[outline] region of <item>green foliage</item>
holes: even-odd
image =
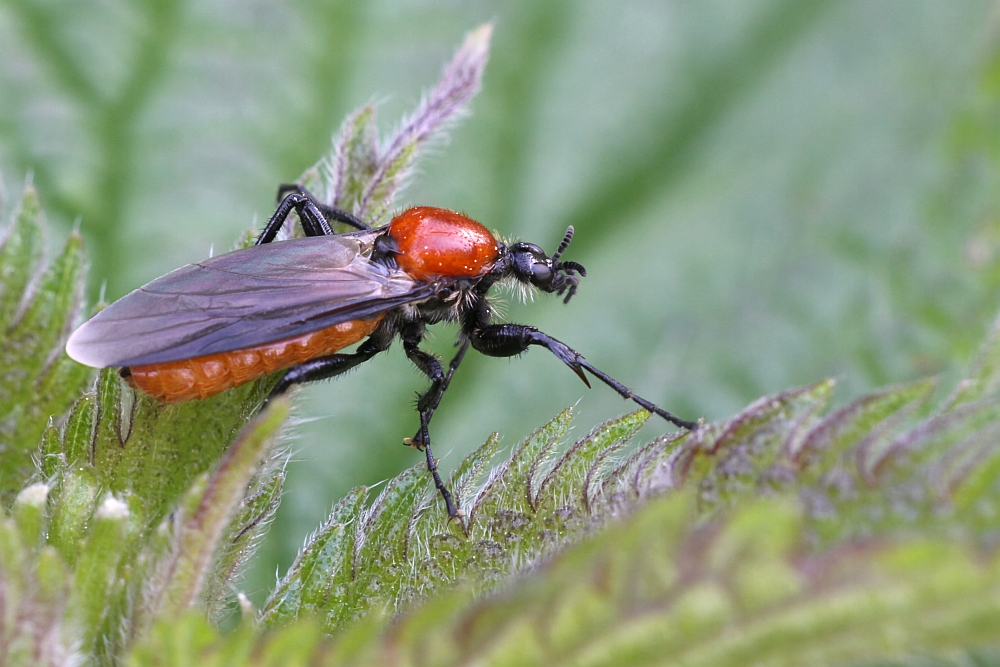
[[[464,517],[450,522],[422,463],[390,479],[376,496],[363,486],[345,495],[306,543],[258,613],[238,590],[240,575],[275,511],[285,480],[276,443],[291,406],[282,398],[259,410],[274,376],[198,403],[164,406],[128,388],[113,370],[103,371],[80,397],[88,375],[58,352],[80,305],[81,249],[76,235],[49,268],[42,267],[40,206],[29,187],[0,248],[0,315],[5,341],[0,376],[9,381],[1,470],[7,485],[0,512],[0,664],[264,665],[349,664],[839,664],[881,660],[921,665],[921,654],[961,661],[995,662],[1000,636],[1000,555],[996,543],[1000,496],[1000,318],[985,340],[969,374],[944,401],[933,402],[934,381],[920,381],[880,390],[830,411],[832,380],[759,399],[730,419],[632,445],[649,415],[641,411],[610,420],[568,444],[572,413],[568,408],[502,455],[496,433],[461,462],[448,481]],[[475,96],[486,60],[490,28],[471,33],[436,86],[388,139],[379,142],[371,105],[347,117],[330,156],[305,173],[301,181],[327,200],[376,220],[390,209],[424,145]],[[812,19],[818,6],[808,4],[789,17],[785,30]],[[218,627],[239,604],[239,622],[227,633]],[[758,39],[780,43],[786,32],[762,30]],[[125,110],[143,96],[140,88],[123,97]],[[156,72],[160,55],[146,53],[146,70]]]
[[[459,466],[449,480],[465,518],[449,522],[422,464],[390,480],[370,505],[363,487],[339,502],[277,586],[255,623],[250,606],[236,631],[221,635],[204,616],[224,612],[242,561],[275,504],[281,483],[270,453],[289,406],[280,400],[249,424],[208,470],[163,484],[91,457],[103,422],[122,434],[122,419],[148,419],[163,432],[175,423],[151,418],[172,409],[136,400],[128,412],[121,406],[131,392],[107,372],[67,415],[62,430],[43,437],[45,480],[23,487],[0,519],[1,576],[5,598],[0,647],[8,664],[24,664],[32,654],[47,665],[81,658],[112,665],[128,654],[133,665],[232,664],[405,664],[418,657],[436,664],[523,661],[550,664],[745,664],[753,662],[832,664],[927,651],[943,655],[1000,640],[1000,563],[994,541],[998,502],[997,375],[1000,334],[992,331],[960,390],[969,400],[946,399],[938,409],[927,407],[932,383],[923,382],[882,390],[825,415],[833,383],[826,381],[757,401],[730,420],[659,438],[622,456],[621,452],[649,417],[643,411],[609,421],[567,447],[560,447],[572,420],[568,409],[530,435],[494,468],[498,438],[493,436]],[[121,447],[141,446],[134,425]],[[189,480],[182,495],[172,493],[183,478]]]
[[[33,469],[30,457],[50,415],[59,415],[77,399],[89,377],[89,372],[62,354],[62,348],[81,303],[84,262],[81,237],[72,233],[61,251],[48,267],[43,268],[43,217],[36,190],[28,186],[0,243],[0,498],[10,498]]]
[[[13,0],[0,4],[0,166],[15,200],[23,174],[32,173],[58,240],[78,225],[92,266],[87,295],[114,299],[168,270],[230,247],[242,228],[271,214],[276,184],[291,181],[320,155],[345,115],[369,102],[380,118],[359,143],[386,143],[465,29],[484,20],[496,20],[494,55],[472,117],[441,147],[418,158],[423,175],[393,205],[430,204],[461,210],[501,233],[552,248],[570,222],[578,232],[567,257],[587,265],[590,275],[568,308],[552,298],[510,307],[509,319],[532,323],[572,344],[599,366],[677,414],[722,419],[757,397],[831,376],[838,378],[838,401],[933,374],[954,378],[1000,301],[1000,188],[997,133],[998,52],[990,0],[897,3],[736,0],[727,4],[637,0],[490,0],[465,4],[407,3],[404,8],[359,0],[280,0],[243,12],[226,2]],[[260,592],[272,581],[275,562],[285,566],[329,504],[353,486],[389,478],[416,460],[397,440],[415,427],[405,405],[420,383],[398,351],[348,380],[314,386],[302,403],[303,419],[280,527],[270,532],[267,557],[248,586]],[[532,353],[527,362],[509,364],[472,355],[435,420],[441,444],[459,461],[493,429],[518,439],[567,405],[578,403],[588,425],[621,412],[619,397],[600,390],[585,392]],[[446,328],[432,343],[441,354],[452,338]],[[368,184],[356,180],[353,209]],[[338,424],[335,446],[326,424]]]
[[[60,462],[47,480],[25,487],[0,519],[0,536],[4,552],[0,565],[0,588],[3,598],[3,615],[0,619],[0,663],[58,665],[83,660],[115,665],[133,640],[154,620],[174,617],[193,607],[212,607],[218,594],[220,568],[232,582],[232,553],[250,548],[240,539],[249,510],[260,524],[266,517],[247,490],[261,475],[261,467],[290,408],[286,401],[275,401],[258,418],[249,423],[214,468],[196,477],[173,515],[151,527],[141,497],[132,491],[114,492],[90,464]]]
[[[264,380],[202,401],[171,405],[161,403],[124,385],[114,368],[99,373],[94,391],[85,395],[73,408],[62,429],[62,438],[49,438],[42,453],[42,474],[52,476],[60,466],[85,463],[92,467],[101,485],[116,493],[131,492],[145,522],[155,525],[197,477],[217,460],[236,436],[240,428],[259,407],[274,379]]]
[[[638,412],[603,425],[568,449],[553,465],[549,458],[571,423],[568,409],[530,436],[481,486],[476,483],[498,446],[495,434],[457,469],[448,482],[467,521],[450,523],[423,464],[391,480],[370,507],[364,507],[365,489],[357,489],[339,503],[323,527],[310,539],[263,609],[263,622],[273,625],[304,614],[319,615],[331,631],[383,607],[395,612],[470,578],[500,583],[516,571],[559,547],[564,547],[606,516],[608,506],[597,501],[602,485],[608,482],[602,462],[629,440],[649,416]]]
[[[922,409],[932,384],[925,382],[884,390],[823,416],[831,381],[759,400],[734,418],[689,434],[659,438],[609,467],[599,465],[632,437],[647,415],[629,415],[605,424],[551,460],[570,422],[568,410],[524,440],[462,503],[467,519],[461,531],[425,502],[434,496],[428,477],[411,470],[390,481],[371,508],[363,508],[364,488],[346,497],[302,551],[263,612],[268,633],[255,639],[248,626],[221,637],[198,617],[187,617],[179,637],[162,626],[133,655],[133,664],[156,666],[237,655],[248,664],[470,664],[800,664],[835,665],[895,656],[900,664],[921,664],[918,652],[994,664],[996,653],[971,649],[1000,640],[1000,555],[995,546],[996,525],[983,525],[998,501],[996,419],[982,420],[949,403],[929,414]],[[463,481],[496,451],[492,437],[455,472]],[[979,363],[962,384],[996,382],[995,371]],[[949,465],[970,440],[981,445],[974,463]],[[913,457],[914,444],[935,434],[935,447]],[[995,330],[981,349],[980,357],[998,354]],[[275,658],[291,644],[299,655]],[[871,456],[877,449],[880,461],[873,472]]]
[[[379,142],[375,107],[368,104],[347,117],[342,124],[331,154],[303,174],[299,181],[328,204],[349,211],[373,226],[381,225],[394,203],[396,195],[412,174],[421,147],[429,141],[440,138],[443,131],[465,112],[466,106],[479,91],[488,56],[493,25],[485,24],[470,33],[444,71],[436,87],[427,93],[419,104],[384,142]]]
[[[689,650],[707,665],[782,658],[795,662],[798,641],[823,664],[920,647],[943,651],[997,639],[1000,623],[996,556],[968,568],[996,527],[983,525],[1000,495],[993,468],[997,457],[995,412],[951,406],[927,416],[919,411],[933,385],[923,382],[878,392],[823,417],[832,381],[758,400],[735,418],[688,434],[657,439],[612,466],[599,465],[632,437],[647,415],[635,414],[609,422],[568,448],[553,466],[549,460],[569,424],[569,410],[529,437],[491,475],[466,510],[465,534],[446,529],[426,538],[427,530],[443,523],[440,507],[427,512],[419,502],[394,503],[373,527],[360,504],[363,488],[338,505],[326,526],[305,547],[263,612],[269,626],[307,612],[320,615],[331,631],[363,615],[357,607],[405,609],[443,583],[465,582],[446,602],[434,602],[403,615],[405,621],[383,637],[385,642],[413,641],[407,648],[439,665],[526,653],[536,663],[643,664],[653,656],[673,655],[680,663]],[[560,553],[550,571],[535,572],[510,593],[478,603],[474,599],[554,552]],[[882,644],[883,624],[898,614],[913,616],[903,636]],[[375,506],[411,487],[412,471],[390,482]],[[492,438],[455,472],[461,476],[495,451]],[[995,372],[980,363],[962,384],[996,382]],[[372,664],[406,663],[405,657],[387,658],[375,642]],[[355,545],[376,539],[381,549],[365,558]],[[488,654],[467,653],[480,637],[490,636]],[[884,576],[890,579],[867,600],[866,583]],[[717,637],[741,626],[738,637],[718,648]],[[994,331],[979,356],[998,354]],[[926,624],[945,624],[925,643]],[[911,455],[933,433],[936,446]],[[913,569],[885,567],[917,558]],[[947,534],[956,542],[946,549],[938,541]],[[971,604],[979,585],[985,586],[982,598]],[[913,599],[903,605],[891,601],[898,595]],[[976,455],[959,456],[974,442]],[[433,545],[431,554],[417,551],[423,544]],[[433,496],[425,475],[423,493]],[[933,571],[942,579],[923,580]]]
[[[284,478],[273,443],[289,407],[278,401],[255,422],[248,423],[274,379],[269,378],[208,401],[171,406],[161,405],[127,387],[113,369],[100,372],[87,391],[92,372],[69,359],[61,349],[82,305],[83,253],[80,235],[72,233],[58,256],[46,268],[41,261],[43,222],[37,194],[28,186],[5,233],[0,255],[0,312],[3,430],[0,469],[4,555],[0,562],[3,617],[0,621],[0,664],[72,664],[80,659],[112,665],[150,622],[197,606],[219,614],[235,596],[233,587],[276,507]]]

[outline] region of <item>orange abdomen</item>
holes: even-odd
[[[165,402],[179,402],[205,398],[246,383],[274,371],[285,369],[312,359],[333,353],[370,335],[381,320],[380,316],[371,320],[353,320],[293,338],[250,348],[165,363],[130,367],[129,384]]]
[[[400,268],[416,280],[427,281],[440,276],[457,277],[476,277],[484,274],[491,269],[499,256],[499,247],[496,240],[486,227],[466,216],[444,209],[424,206],[411,208],[396,216],[389,225],[389,233],[396,242],[398,253],[395,258]]]

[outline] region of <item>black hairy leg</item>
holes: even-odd
[[[613,378],[587,362],[582,355],[558,340],[531,326],[512,324],[498,324],[479,327],[471,332],[469,337],[472,345],[476,350],[489,356],[502,357],[516,356],[534,345],[546,348],[578,375],[585,384],[590,385],[584,371],[588,372],[613,389],[623,397],[636,403],[645,409],[663,418],[679,427],[691,430],[696,430],[699,424],[681,419],[640,396]]]
[[[306,196],[328,221],[334,221],[343,223],[360,230],[367,230],[371,227],[366,223],[350,213],[341,209],[322,203],[304,187],[298,184],[281,184],[278,189],[277,200],[281,201],[290,193]]]
[[[418,397],[417,406],[420,419],[420,429],[417,437],[406,443],[425,452],[428,469],[431,473],[436,488],[444,500],[449,517],[456,517],[460,516],[450,492],[441,479],[436,460],[433,456],[429,434],[429,423],[435,409],[440,401],[446,377],[450,380],[453,370],[445,377],[439,361],[435,356],[418,348],[423,335],[423,327],[421,326],[402,332],[403,347],[407,356],[431,381],[431,387]]]

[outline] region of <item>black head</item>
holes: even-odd
[[[508,250],[508,270],[516,279],[534,286],[547,293],[566,294],[564,303],[569,301],[576,292],[581,277],[586,277],[586,269],[578,262],[558,262],[559,258],[568,246],[573,237],[574,228],[569,226],[556,252],[549,258],[538,245],[520,242],[511,245]]]

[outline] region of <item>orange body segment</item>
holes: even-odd
[[[383,316],[374,319],[349,321],[296,337],[259,346],[172,362],[131,367],[128,381],[130,385],[165,402],[179,402],[206,398],[275,371],[291,367],[312,359],[330,354],[359,341],[372,333]]]
[[[489,271],[499,256],[499,247],[497,241],[485,226],[463,215],[444,209],[432,207],[413,207],[395,217],[390,224],[389,233],[396,242],[399,254],[395,257],[399,267],[416,280],[427,281],[440,276],[459,277],[478,277]]]

